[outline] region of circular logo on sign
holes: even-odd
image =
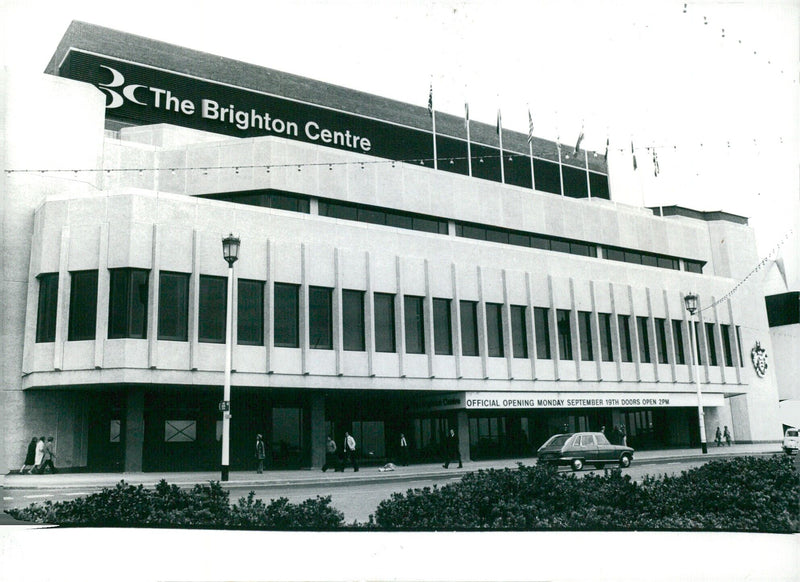
[[[761,343],[757,341],[754,348],[751,351],[751,359],[756,372],[759,377],[764,377],[765,374],[768,367],[766,350],[759,344]]]

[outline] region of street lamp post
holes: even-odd
[[[699,428],[702,454],[707,454],[707,446],[703,407],[700,380],[699,351],[698,334],[699,316],[698,319],[698,325],[694,325],[693,317],[697,311],[698,305],[698,295],[689,292],[684,298],[686,310],[690,312],[690,325],[694,328],[690,335],[694,340],[692,348],[692,354],[695,364],[695,377],[698,407]]]
[[[227,281],[225,360],[224,379],[224,389],[223,402],[220,406],[223,415],[222,438],[221,481],[228,481],[229,475],[230,423],[231,414],[230,409],[230,402],[232,355],[232,327],[233,267],[238,258],[240,239],[230,234],[222,240],[223,256],[229,267]]]

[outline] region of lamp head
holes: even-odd
[[[223,254],[224,258],[230,267],[238,260],[238,256],[240,245],[240,239],[230,234],[222,240]]]
[[[694,315],[697,309],[698,303],[698,296],[693,293],[688,293],[684,298],[685,306],[691,315]]]

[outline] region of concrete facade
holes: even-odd
[[[700,379],[705,401],[705,429],[711,441],[717,425],[728,425],[736,442],[772,442],[781,438],[775,375],[757,376],[748,358],[755,341],[772,350],[762,292],[757,280],[741,287],[734,298],[718,302],[758,260],[753,232],[748,226],[724,219],[667,216],[601,199],[575,199],[270,136],[243,139],[162,124],[104,131],[104,95],[88,84],[48,76],[3,79],[4,163],[2,190],[2,372],[4,428],[1,460],[9,471],[20,467],[30,436],[54,434],[58,442],[58,466],[89,469],[100,441],[121,447],[119,469],[147,470],[154,454],[161,466],[192,468],[192,445],[214,457],[216,402],[221,399],[225,345],[199,341],[200,276],[227,276],[219,240],[230,232],[242,238],[235,278],[264,282],[264,345],[241,345],[236,342],[237,310],[233,309],[233,389],[248,398],[232,405],[232,430],[244,464],[259,415],[270,416],[273,430],[295,414],[275,415],[275,406],[299,411],[303,466],[321,466],[328,421],[356,401],[359,413],[340,417],[381,442],[368,444],[376,458],[390,459],[395,425],[423,434],[438,417],[459,430],[463,457],[469,458],[484,433],[494,440],[494,426],[511,406],[472,408],[466,400],[542,395],[555,398],[622,397],[629,405],[583,406],[575,417],[566,405],[550,411],[573,429],[600,421],[640,428],[635,412],[662,413],[659,438],[666,444],[690,444],[697,417],[695,375],[684,294],[694,292],[700,296]],[[147,338],[108,339],[110,269],[147,269]],[[334,200],[446,219],[449,234],[436,234],[321,216],[318,203]],[[457,223],[477,224],[593,243],[599,256],[581,256],[455,236]],[[188,341],[160,341],[156,332],[160,310],[158,272],[189,274]],[[96,334],[94,340],[68,341],[71,272],[97,270]],[[277,347],[273,341],[275,282],[300,286],[299,348]],[[310,199],[309,214],[207,199],[202,195],[257,190],[290,192]],[[315,349],[309,337],[308,296],[310,287],[332,288],[333,349]],[[38,276],[56,272],[59,280],[54,341],[37,342]],[[343,348],[343,289],[364,292],[364,351]],[[395,295],[396,351],[389,353],[375,350],[374,293]],[[423,297],[425,353],[405,353],[404,296]],[[681,258],[682,271],[638,265],[601,258],[607,246]],[[459,301],[477,302],[479,356],[462,355]],[[436,355],[433,299],[450,300],[452,355]],[[488,356],[487,304],[501,305],[503,357]],[[163,442],[162,418],[180,418],[195,439],[173,452]],[[547,307],[552,358],[539,358],[533,311]],[[515,357],[510,306],[524,307],[527,357]],[[598,314],[610,314],[614,361],[601,360]],[[557,310],[568,313],[573,358],[559,354]],[[582,360],[579,312],[590,312],[593,358]],[[622,361],[619,315],[631,317],[632,362]],[[659,363],[655,324],[666,319],[666,363]],[[646,317],[650,354],[640,352],[636,317]],[[671,320],[680,320],[686,363],[679,363]],[[740,330],[740,341],[724,345],[723,325]],[[425,405],[426,399],[452,395],[459,404]],[[705,263],[701,274],[683,270],[683,260]],[[536,409],[537,419],[545,424],[547,411]],[[653,406],[632,403],[652,396]]]

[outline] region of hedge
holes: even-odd
[[[231,506],[228,492],[215,482],[185,490],[162,481],[153,489],[121,483],[84,498],[7,510],[15,519],[68,526],[147,527],[326,531],[340,529],[427,531],[436,530],[653,530],[762,532],[787,533],[800,531],[800,477],[788,455],[767,457],[743,457],[726,460],[714,460],[676,476],[646,477],[639,484],[616,468],[578,478],[574,473],[557,472],[553,467],[519,465],[514,469],[491,469],[468,473],[459,482],[396,493],[380,503],[368,522],[345,525],[343,513],[330,506],[331,496],[318,496],[296,505],[281,497],[266,504],[251,493]]]
[[[580,478],[571,473],[560,473],[549,467],[519,465],[516,469],[490,469],[468,474],[459,482],[440,487],[408,490],[405,494],[397,493],[379,504],[370,525],[382,530],[652,530],[765,532],[786,533],[798,531],[800,520],[800,477],[787,456],[743,457],[727,460],[715,460],[676,476],[648,477],[638,484],[618,469],[607,470],[602,474],[588,474]]]
[[[342,513],[330,506],[331,496],[308,499],[299,504],[293,504],[283,497],[273,500],[268,504],[256,499],[254,491],[231,506],[229,502],[229,492],[215,482],[185,490],[161,480],[154,489],[145,489],[143,485],[133,486],[122,481],[113,488],[104,488],[101,492],[73,500],[30,505],[26,508],[6,511],[13,517],[19,520],[68,526],[113,527],[152,527],[280,530],[331,530],[342,526],[344,518]]]

